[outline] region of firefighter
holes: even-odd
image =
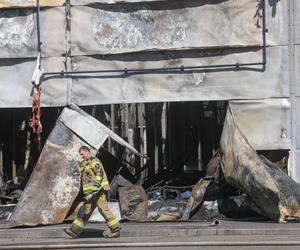
[[[81,179],[84,197],[84,203],[80,208],[78,212],[77,217],[73,222],[69,229],[64,230],[67,234],[73,238],[78,238],[86,225],[93,211],[97,207],[100,213],[104,218],[109,229],[103,232],[103,237],[108,238],[114,238],[120,236],[120,229],[121,231],[119,220],[113,215],[108,206],[107,196],[110,189],[109,183],[105,172],[102,164],[98,158],[91,156],[90,148],[83,146],[79,148],[79,153],[83,160],[80,165],[81,175]]]

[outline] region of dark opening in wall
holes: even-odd
[[[88,106],[82,108],[126,140],[136,148],[149,156],[149,160],[143,160],[131,154],[109,138],[102,147],[118,158],[124,158],[126,166],[136,180],[143,180],[146,186],[151,185],[160,179],[174,183],[191,185],[195,183],[199,178],[205,174],[205,167],[212,156],[214,151],[217,150],[227,107],[227,102],[219,101],[211,102],[185,102],[163,103],[129,104],[123,104]],[[22,108],[18,109],[0,109],[1,120],[0,141],[1,148],[0,167],[1,186],[10,181],[14,183],[13,188],[24,188],[37,161],[40,153],[39,143],[36,135],[32,133],[28,125],[31,114],[31,108]],[[57,107],[41,109],[41,119],[43,130],[41,137],[40,147],[42,148],[63,108]]]

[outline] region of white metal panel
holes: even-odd
[[[290,149],[291,144],[290,123],[290,103],[288,99],[275,98],[277,99],[251,100],[231,101],[230,104],[233,115],[236,123],[246,137],[253,148],[257,150],[280,149]]]
[[[32,98],[30,95],[32,87],[31,78],[36,65],[36,59],[0,59],[0,98],[0,108],[11,107],[30,107],[32,104]],[[41,102],[43,106],[65,106],[67,90],[66,79],[53,79],[42,85],[42,89]],[[46,70],[57,70],[64,69],[64,58],[48,58],[43,60],[43,68]]]
[[[37,53],[37,37],[36,16],[33,9],[11,9],[7,10],[1,10],[0,15],[0,58],[14,58],[35,57]],[[40,13],[41,30],[42,52],[42,56],[60,56],[66,51],[65,26],[65,9],[61,7],[54,7],[56,8],[43,9]]]
[[[200,48],[215,47],[240,46],[248,46],[259,45],[262,41],[261,28],[256,26],[256,20],[257,2],[252,0],[230,0],[215,4],[204,4],[198,1],[192,1],[192,4],[177,1],[163,2],[152,4],[143,3],[136,5],[100,5],[95,8],[83,6],[78,6],[72,7],[72,54],[77,55],[100,54],[104,53],[109,54],[160,49]]]
[[[181,101],[202,100],[254,99],[276,97],[285,97],[289,96],[288,73],[288,51],[286,46],[281,47],[272,47],[267,50],[268,59],[268,63],[265,71],[261,71],[259,67],[255,70],[251,69],[238,71],[234,70],[209,72],[205,74],[200,73],[172,74],[141,74],[116,77],[110,77],[113,75],[103,75],[96,78],[73,78],[72,101],[81,105],[120,103],[145,102]],[[134,59],[130,55],[126,56],[122,55],[118,61],[115,55],[111,61],[109,56],[101,60],[93,57],[74,57],[72,61],[74,69],[78,70],[93,69],[113,69],[161,67],[187,65],[201,65],[218,64],[238,62],[255,62],[261,60],[261,51],[227,54],[225,56],[190,58],[176,58],[169,60],[164,60],[150,61],[150,59],[143,61],[143,57],[138,55]]]

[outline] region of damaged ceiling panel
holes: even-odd
[[[32,82],[31,84],[32,75],[36,66],[36,59],[0,59],[0,68],[1,82],[4,84],[0,84],[0,108],[11,107],[32,107],[32,97],[30,96],[32,88]],[[57,78],[51,80],[44,84],[42,84],[42,88],[41,101],[43,106],[65,106],[67,99],[67,79],[63,78]],[[64,58],[60,57],[43,58],[42,66],[46,70],[57,70],[59,71],[65,68]]]
[[[104,53],[106,54],[153,50],[157,49],[166,50],[188,48],[203,48],[237,46],[256,46],[262,44],[261,28],[257,27],[255,14],[257,9],[257,2],[252,0],[244,0],[240,1],[230,0],[219,3],[209,4],[204,4],[198,1],[183,2],[179,1],[169,2],[109,5],[103,5],[99,4],[96,8],[81,6],[72,7],[72,32],[71,36],[72,42],[72,55],[100,54]],[[210,15],[213,10],[214,15]]]
[[[268,61],[268,66],[264,72],[259,68],[239,71],[231,70],[230,71],[218,70],[206,73],[201,72],[172,74],[158,74],[130,75],[119,77],[110,77],[113,75],[103,75],[96,78],[73,78],[72,101],[81,105],[121,103],[150,102],[208,100],[247,99],[268,98],[285,96],[289,96],[289,85],[285,84],[288,80],[288,51],[286,47],[274,47],[267,50],[268,59],[273,59]],[[170,54],[170,60],[164,60],[163,56],[158,58],[153,54],[144,55],[137,54],[135,59],[132,55],[124,55],[100,58],[94,57],[74,57],[72,61],[74,70],[99,69],[149,68],[154,67],[162,67],[186,65],[202,65],[219,64],[237,62],[253,62],[261,60],[261,51],[256,51],[240,53],[226,53],[226,56],[210,56],[197,58],[197,52],[192,51],[183,56],[176,57],[176,54]]]
[[[291,105],[289,99],[283,98],[274,99],[254,100],[231,101],[230,104],[235,121],[241,130],[246,136],[252,146],[255,150],[282,149],[289,149],[291,146],[290,115],[290,111]]]
[[[272,219],[283,223],[288,217],[300,218],[300,212],[299,208],[300,204],[300,185],[293,180],[284,172],[274,164],[269,161],[265,158],[261,158],[251,146],[246,138],[236,124],[229,107],[225,120],[222,134],[220,142],[220,148],[222,156],[221,161],[221,165],[227,182],[231,185],[240,189],[248,195],[265,216]]]
[[[36,0],[0,0],[0,8],[14,8],[31,7],[35,7],[37,3],[36,4]],[[40,7],[41,6],[60,6],[64,4],[65,2],[65,0],[39,0]]]
[[[36,57],[37,51],[37,40],[36,15],[34,9],[11,9],[7,10],[2,10],[0,14],[0,58],[13,58]],[[59,56],[65,53],[66,49],[65,28],[65,9],[61,7],[43,9],[40,13],[41,27],[41,39],[43,43],[42,48],[42,56]],[[56,20],[54,22],[50,20]]]

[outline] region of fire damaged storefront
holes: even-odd
[[[208,1],[95,1],[91,0],[29,1],[0,1],[0,116],[1,120],[0,143],[0,218],[4,227],[56,224],[72,220],[77,213],[82,201],[78,148],[88,146],[104,165],[111,187],[109,195],[111,208],[121,221],[176,221],[203,220],[218,224],[218,219],[231,218],[272,220],[280,223],[299,218],[300,204],[297,136],[298,122],[298,73],[295,69],[299,61],[299,35],[292,24],[299,23],[299,5],[293,1],[238,0]],[[103,221],[102,217],[95,211],[90,221]]]
[[[232,112],[232,107],[225,102],[199,103],[185,103],[174,103],[176,113],[172,109],[172,104],[150,104],[143,110],[144,125],[139,126],[131,119],[127,120],[128,131],[133,130],[130,141],[137,148],[141,148],[144,153],[142,154],[111,130],[83,110],[72,104],[63,109],[44,145],[38,160],[25,189],[19,197],[14,197],[14,193],[1,197],[7,204],[13,198],[18,202],[12,213],[4,209],[3,216],[10,215],[6,226],[29,225],[62,223],[76,214],[76,209],[81,201],[78,149],[83,145],[91,146],[106,168],[112,188],[110,193],[111,205],[123,221],[144,221],[209,220],[225,218],[240,218],[271,219],[282,223],[288,218],[298,218],[298,199],[299,185],[288,176],[288,150],[260,152],[267,156],[257,154],[236,124]],[[199,114],[199,106],[203,109],[200,118],[194,114]],[[102,220],[95,214],[92,220]],[[13,185],[22,184],[17,182],[22,176],[18,177]],[[148,125],[156,122],[155,129]],[[180,115],[180,121],[174,121]],[[273,163],[267,157],[278,162]],[[147,107],[151,110],[147,115]],[[132,112],[127,112],[128,118]],[[256,195],[261,192],[266,195]],[[139,130],[142,126],[143,133]],[[176,128],[178,136],[174,132]],[[138,134],[142,138],[136,138]]]

